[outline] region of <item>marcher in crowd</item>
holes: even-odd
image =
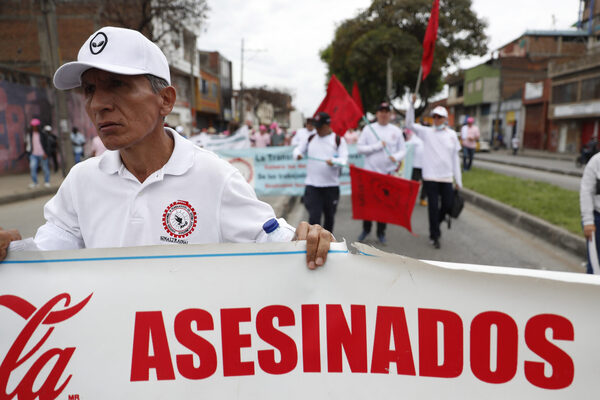
[[[47,133],[44,131],[40,131],[40,120],[34,117],[30,122],[31,130],[29,135],[30,137],[31,148],[30,161],[30,170],[32,181],[29,185],[29,188],[38,188],[38,169],[41,164],[44,175],[44,186],[49,188],[50,182],[49,156],[51,149]]]
[[[422,206],[427,206],[426,193],[422,183],[423,181],[422,176],[423,154],[423,149],[424,145],[422,140],[409,129],[405,127],[404,131],[405,139],[407,144],[411,143],[414,147],[413,159],[412,168],[413,166],[411,180],[416,181],[421,183],[420,193],[419,198],[420,199],[419,204]]]
[[[79,163],[83,159],[84,151],[84,146],[86,142],[85,136],[79,131],[77,127],[73,127],[70,137],[74,154],[74,160],[75,164]]]
[[[471,168],[473,159],[477,144],[480,137],[480,132],[478,127],[474,123],[474,117],[467,117],[467,124],[464,125],[461,130],[461,139],[463,151],[463,170],[468,172]]]
[[[390,103],[386,102],[381,102],[377,108],[376,113],[376,122],[368,125],[364,127],[357,143],[357,152],[365,155],[365,161],[364,168],[368,170],[385,174],[392,174],[397,170],[401,161],[404,157],[406,151],[404,138],[401,130],[390,122],[392,116]],[[386,223],[377,221],[377,238],[382,245],[387,243],[385,234],[386,228]],[[359,241],[363,241],[370,233],[372,226],[372,221],[365,220],[363,223],[363,228],[358,238]]]
[[[303,202],[309,214],[309,224],[320,224],[322,215],[324,218],[323,227],[333,233],[334,219],[340,195],[339,180],[341,166],[347,164],[348,152],[345,140],[332,131],[330,126],[331,122],[330,116],[324,112],[319,112],[314,118],[314,123],[317,133],[309,136],[294,149],[294,157],[299,160],[306,156],[308,160],[307,165]]]
[[[462,179],[460,163],[458,154],[461,148],[455,131],[447,127],[446,123],[448,115],[447,110],[439,105],[432,110],[433,126],[428,127],[415,123],[414,108],[415,95],[413,95],[406,114],[406,124],[409,129],[414,132],[422,139],[424,144],[422,173],[428,202],[429,230],[429,237],[431,242],[436,249],[440,249],[440,239],[441,235],[440,224],[448,217],[448,227],[450,228],[451,221],[449,213],[451,208],[454,194],[453,177],[457,187],[462,187]]]
[[[260,125],[259,130],[259,132],[255,132],[251,137],[251,142],[253,143],[253,147],[262,148],[269,146],[271,142],[271,137],[265,125]]]
[[[273,146],[282,146],[284,143],[285,139],[285,135],[283,131],[278,125],[275,121],[274,123],[271,124],[270,132],[271,136],[271,141],[270,145]]]
[[[15,243],[9,251],[24,249],[48,250],[116,247],[167,244],[191,244],[225,242],[262,242],[268,240],[262,224],[276,216],[271,206],[257,199],[254,191],[237,169],[211,152],[198,148],[171,129],[163,127],[163,120],[172,110],[176,101],[176,90],[170,83],[170,72],[166,57],[158,47],[139,32],[122,28],[106,27],[91,35],[79,51],[77,61],[65,64],[55,72],[54,85],[61,90],[82,87],[86,111],[108,151],[99,157],[90,158],[74,166],[56,194],[44,207],[45,223],[32,238]],[[295,232],[298,240],[307,240],[307,264],[310,269],[325,263],[332,235],[321,227],[301,222]],[[18,233],[0,230],[0,250],[3,254],[9,241],[18,239]],[[281,218],[280,225],[285,229],[293,229]]]
[[[54,172],[58,172],[59,167],[58,162],[58,138],[52,131],[52,127],[49,125],[45,125],[43,129],[45,134],[47,135],[49,154],[48,154],[50,161],[52,159]]]
[[[600,258],[600,185],[598,184],[600,177],[600,153],[598,153],[590,159],[585,167],[580,184],[580,209],[584,234],[587,240],[588,254],[587,273],[592,274],[593,272],[589,255],[589,248],[593,236],[595,236],[596,250]]]
[[[99,136],[96,135],[92,140],[91,144],[90,155],[92,157],[96,157],[101,155],[107,150]]]
[[[346,140],[347,144],[353,144],[357,143],[360,135],[360,131],[357,129],[350,129],[345,133],[344,138]]]
[[[316,131],[314,127],[314,123],[312,118],[307,118],[306,120],[305,127],[300,129],[296,131],[296,133],[293,137],[291,143],[292,146],[296,147],[304,140],[311,135],[316,134]]]

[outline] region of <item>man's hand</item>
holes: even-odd
[[[331,159],[327,159],[329,160],[326,160],[326,163],[330,166],[334,166],[334,165]]]
[[[385,141],[381,141],[382,147],[385,148],[386,146],[386,142]]]
[[[395,157],[391,155],[390,154],[389,158],[393,163],[397,163],[397,161]]]
[[[413,93],[411,97],[411,101],[413,105],[414,104],[417,98],[417,95]]]
[[[21,234],[16,230],[3,230],[0,226],[0,262],[6,258],[7,252],[8,247],[11,242],[17,240],[21,240]]]
[[[296,240],[306,240],[307,244],[306,252],[307,257],[306,258],[308,269],[314,269],[325,264],[331,241],[333,240],[333,235],[328,231],[319,225],[310,225],[305,221],[301,221],[296,229]]]
[[[588,225],[584,225],[583,230],[584,228],[584,234],[587,240],[591,240],[592,239],[592,235],[594,234],[596,229],[594,224],[590,224]]]
[[[296,160],[300,160],[304,157],[300,154],[298,156],[297,154]]]

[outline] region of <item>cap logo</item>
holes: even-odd
[[[103,51],[106,45],[108,40],[106,35],[102,32],[98,32],[90,42],[90,50],[92,54],[96,55]]]

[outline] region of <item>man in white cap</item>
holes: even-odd
[[[164,119],[171,111],[176,101],[176,91],[170,84],[170,72],[166,57],[158,47],[137,31],[106,26],[90,36],[79,52],[77,61],[68,63],[58,69],[54,77],[55,87],[64,90],[82,86],[86,111],[108,151],[74,166],[56,194],[46,205],[44,211],[46,222],[36,233],[35,238],[18,242],[8,250],[21,248],[45,250],[134,246],[172,243],[183,244],[226,242],[264,242],[268,237],[261,226],[275,216],[271,206],[258,200],[253,190],[235,168],[212,153],[196,147],[173,130],[164,126]],[[307,266],[312,269],[325,262],[332,235],[321,227],[301,222],[296,230],[296,238],[307,241]],[[18,238],[18,233],[0,230],[0,261],[5,253],[7,243]],[[279,220],[285,229],[293,229],[283,220]]]
[[[422,139],[424,144],[422,170],[423,181],[428,200],[428,209],[430,241],[436,249],[440,248],[440,239],[441,235],[440,224],[448,215],[448,227],[450,227],[450,219],[449,212],[451,208],[454,194],[453,177],[457,187],[462,187],[462,178],[459,158],[458,154],[461,148],[456,132],[447,127],[446,123],[448,115],[447,110],[439,105],[432,110],[433,126],[429,127],[415,123],[414,108],[415,95],[413,95],[406,114],[406,125]]]
[[[376,122],[364,127],[357,143],[357,149],[358,153],[365,155],[365,161],[364,168],[368,170],[385,174],[391,174],[395,172],[405,155],[406,151],[405,143],[402,131],[390,122],[392,116],[391,111],[391,105],[387,102],[383,102],[378,105],[376,112]],[[386,223],[377,221],[377,237],[380,243],[385,245],[387,242],[385,234],[386,227]],[[357,240],[362,242],[370,233],[372,226],[372,221],[364,220],[362,231]]]

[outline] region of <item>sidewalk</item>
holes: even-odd
[[[28,185],[32,182],[30,175],[27,173],[15,175],[8,175],[0,176],[0,205],[9,203],[31,199],[38,197],[55,194],[63,180],[60,170],[58,173],[51,173],[50,182],[51,187],[44,187],[43,183],[44,179],[42,173],[38,174],[38,187],[34,189],[30,189]]]
[[[478,160],[510,165],[566,175],[581,177],[583,173],[583,168],[576,167],[574,158],[564,158],[570,156],[558,155],[551,153],[545,153],[529,151],[513,156],[511,151],[507,150],[499,150],[488,153],[476,153],[474,158]]]

